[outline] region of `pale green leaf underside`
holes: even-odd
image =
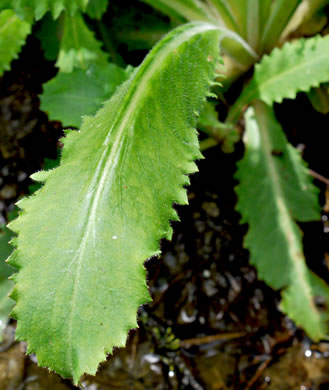
[[[61,12],[65,10],[72,14],[79,10],[85,10],[89,0],[13,0],[13,6],[17,11],[24,10],[31,11],[34,15],[37,20],[41,19],[46,13],[46,12],[50,11],[55,19],[59,16]]]
[[[103,102],[111,97],[115,90],[121,83],[127,79],[127,72],[113,64],[106,64],[101,66],[98,65],[92,66],[86,71],[79,69],[75,69],[72,73],[68,74],[59,72],[57,76],[43,85],[43,93],[41,96],[41,109],[47,112],[51,120],[57,120],[61,121],[64,127],[75,127],[80,128],[83,115],[94,115],[98,110]]]
[[[305,263],[302,245],[302,235],[296,221],[304,222],[319,219],[320,215],[316,187],[312,184],[305,165],[297,151],[288,143],[282,130],[274,115],[273,110],[261,102],[256,101],[253,108],[249,108],[245,116],[246,124],[245,144],[246,150],[244,158],[239,162],[236,177],[240,182],[237,188],[238,200],[237,210],[243,215],[242,222],[249,224],[249,230],[245,239],[245,246],[250,250],[252,263],[256,266],[260,277],[275,289],[283,289],[283,301],[282,308],[297,324],[302,326],[313,339],[317,340],[325,335],[327,329],[323,320],[313,301],[314,296],[310,279],[309,271]]]
[[[137,326],[136,313],[139,306],[149,300],[143,263],[146,259],[159,254],[159,240],[164,237],[170,238],[172,233],[169,220],[177,220],[177,215],[172,207],[173,203],[187,204],[186,185],[190,182],[187,175],[197,170],[194,160],[201,157],[195,125],[196,114],[203,105],[215,72],[220,34],[216,27],[208,24],[196,23],[183,26],[173,31],[156,46],[141,65],[95,116],[85,118],[80,132],[71,131],[64,140],[64,148],[60,167],[51,171],[38,173],[33,176],[37,181],[45,181],[45,186],[33,196],[20,202],[23,213],[9,226],[18,233],[17,248],[9,262],[20,270],[15,278],[16,286],[12,297],[17,301],[13,314],[18,320],[17,338],[28,342],[28,353],[35,352],[40,365],[49,367],[65,377],[73,377],[76,384],[83,372],[94,374],[99,364],[115,346],[124,346],[128,330]]]
[[[58,60],[57,59],[56,66],[63,72],[71,73],[74,68],[87,69],[92,64],[106,64],[108,55],[105,54],[101,49],[101,43],[94,36],[93,32],[89,29],[84,20],[82,14],[77,13],[73,16],[66,14],[65,17],[63,37],[61,43]]]
[[[30,33],[31,27],[29,23],[21,20],[19,18],[12,10],[5,10],[0,12],[0,75],[2,75],[4,71],[10,69],[10,64],[13,59],[17,58],[20,51],[23,45],[28,34]]]
[[[270,105],[276,102],[281,102],[285,98],[295,98],[297,93],[301,91],[308,92],[311,87],[315,87],[329,80],[329,35],[322,37],[318,36],[313,38],[305,39],[300,39],[295,42],[285,44],[281,49],[275,48],[269,56],[265,56],[260,63],[256,65],[254,75],[250,83],[244,90],[232,108],[229,115],[228,120],[233,121],[237,119],[244,105],[249,103],[254,100],[259,99]]]

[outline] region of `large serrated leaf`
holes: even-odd
[[[20,20],[18,16],[11,10],[4,10],[0,12],[0,76],[5,70],[9,70],[11,61],[15,58],[17,58],[19,52],[24,43],[27,36],[30,32],[31,26],[28,22]]]
[[[117,87],[128,78],[126,71],[113,64],[106,64],[101,66],[97,65],[92,66],[86,71],[80,69],[76,69],[70,74],[59,72],[57,76],[43,85],[43,93],[40,98],[41,100],[41,109],[47,112],[51,120],[57,120],[61,121],[64,127],[80,127],[83,115],[94,115],[98,110],[103,102],[109,99],[112,95]]]
[[[322,37],[318,36],[310,39],[300,39],[295,42],[285,44],[281,49],[275,48],[269,56],[264,56],[261,62],[256,65],[254,75],[250,83],[244,90],[232,108],[227,119],[229,121],[236,121],[242,110],[243,106],[257,99],[262,100],[269,105],[275,102],[281,102],[285,98],[295,98],[297,93],[301,91],[308,92],[312,86],[314,87],[329,80],[329,35]]]
[[[94,374],[99,364],[115,346],[124,346],[129,329],[137,326],[136,313],[139,306],[149,300],[143,263],[146,259],[159,254],[159,240],[164,237],[171,238],[172,230],[169,221],[178,219],[172,203],[187,204],[186,185],[190,182],[187,175],[197,170],[194,160],[201,157],[195,125],[197,112],[201,109],[214,76],[221,33],[212,25],[200,23],[186,25],[174,30],[155,47],[140,67],[95,116],[85,118],[80,132],[71,131],[65,139],[61,165],[57,169],[33,175],[35,180],[46,182],[36,195],[19,202],[23,212],[9,227],[18,233],[17,248],[9,262],[20,270],[15,278],[16,286],[12,296],[17,301],[13,314],[18,321],[16,335],[18,339],[28,341],[28,353],[35,352],[40,365],[49,367],[65,377],[73,377],[76,384],[84,372]]]
[[[249,224],[249,230],[245,239],[245,246],[250,250],[252,263],[257,267],[259,277],[267,282],[272,287],[276,289],[283,289],[283,301],[282,308],[297,324],[302,326],[314,340],[318,340],[326,334],[328,330],[327,326],[320,312],[314,304],[314,298],[318,291],[313,292],[313,282],[317,278],[311,276],[304,259],[302,244],[302,234],[295,221],[305,222],[320,219],[320,210],[317,197],[317,190],[312,183],[306,167],[299,154],[288,142],[279,124],[275,118],[273,110],[261,102],[256,101],[253,108],[249,108],[245,116],[246,124],[246,131],[245,138],[246,150],[244,158],[238,163],[238,170],[236,176],[240,183],[236,190],[238,195],[238,203],[237,208],[242,216],[242,222]],[[329,301],[327,294],[325,298]]]
[[[79,10],[85,11],[89,0],[12,0],[13,6],[18,12],[22,11],[32,13],[37,20],[41,19],[46,13],[46,12],[50,11],[55,19],[65,10],[72,14]]]
[[[101,43],[94,36],[93,32],[88,27],[84,21],[82,14],[78,13],[73,16],[69,14],[65,14],[64,30],[60,48],[59,56],[56,65],[60,70],[62,72],[70,73],[74,68],[87,69],[92,64],[97,63],[103,65],[107,63],[107,56],[101,49]]]

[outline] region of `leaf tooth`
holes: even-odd
[[[13,299],[13,300],[17,302],[19,297],[19,292],[17,288],[16,287],[14,288],[13,289],[9,295],[9,297]],[[11,280],[16,281],[13,279],[17,279],[12,277]]]
[[[7,258],[7,263],[18,270],[22,268],[22,266],[20,262],[19,263],[20,258],[19,257],[19,253],[17,249],[9,256],[8,260]]]

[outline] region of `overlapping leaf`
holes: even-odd
[[[6,258],[9,256],[13,249],[9,242],[13,236],[11,232],[3,226],[0,226],[0,343],[2,340],[2,332],[5,327],[7,323],[9,314],[12,309],[14,302],[7,296],[13,287],[13,282],[7,279],[15,271],[5,263]]]
[[[301,39],[292,43],[287,43],[280,49],[274,49],[271,55],[263,57],[262,61],[255,68],[254,75],[250,83],[244,90],[232,108],[228,117],[228,121],[235,121],[239,116],[244,105],[249,103],[256,99],[260,99],[270,105],[276,102],[280,102],[285,98],[289,98],[293,99],[299,91],[307,91],[316,86],[329,80],[329,35],[322,37],[318,36],[313,38],[305,39]]]
[[[94,115],[101,106],[104,101],[109,99],[120,84],[127,79],[127,72],[113,64],[106,64],[104,65],[96,65],[92,66],[86,71],[80,69],[76,69],[70,74],[64,73],[60,73],[50,81],[43,85],[44,92],[41,96],[41,109],[47,112],[51,120],[58,120],[62,122],[63,126],[67,127],[71,126],[79,128],[82,121],[82,116],[87,115]]]
[[[0,75],[6,70],[10,70],[10,64],[13,59],[17,57],[20,50],[25,41],[25,40],[31,29],[31,25],[27,22],[22,20],[11,10],[4,10],[0,12]]]
[[[63,33],[64,23],[64,18],[59,18],[54,20],[50,14],[46,14],[40,22],[37,30],[35,34],[39,39],[44,53],[45,58],[51,61],[55,61],[58,56],[60,48],[60,43],[61,37]]]
[[[81,14],[79,12],[73,16],[69,14],[65,14],[65,21],[63,37],[61,43],[59,55],[56,65],[63,72],[72,72],[73,68],[78,68],[87,70],[90,64],[98,63],[99,64],[107,64],[107,56],[101,49],[101,43],[95,38],[93,33],[87,26]]]
[[[89,2],[87,8],[87,12],[90,17],[96,19],[101,19],[102,16],[105,12],[109,3],[109,0],[89,0]]]
[[[83,372],[95,373],[98,365],[115,346],[124,346],[128,329],[136,326],[136,312],[139,305],[149,300],[143,263],[146,259],[159,253],[159,240],[164,237],[171,238],[172,230],[169,221],[178,219],[172,203],[187,204],[185,185],[189,182],[187,175],[196,171],[195,159],[200,157],[197,134],[194,128],[196,112],[201,109],[213,78],[217,59],[220,33],[213,25],[196,23],[183,26],[173,31],[156,46],[140,67],[94,117],[85,118],[80,132],[71,131],[65,139],[61,165],[56,169],[34,175],[35,180],[46,182],[36,195],[19,203],[23,213],[9,226],[18,233],[17,248],[9,262],[20,270],[15,278],[16,286],[12,297],[17,301],[13,314],[18,319],[17,338],[28,342],[28,353],[35,352],[40,364],[58,372],[65,377],[73,377],[75,384]]]
[[[60,15],[62,11],[67,10],[71,15],[80,10],[84,11],[86,8],[89,0],[12,0],[13,6],[18,12],[22,11],[32,13],[37,20],[41,19],[46,13],[46,12],[50,11],[55,19]]]
[[[321,291],[329,303],[329,288],[320,280],[308,270],[303,254],[302,241],[302,235],[296,221],[304,222],[320,219],[320,214],[316,188],[312,183],[306,167],[299,154],[287,141],[281,128],[274,116],[273,110],[260,101],[254,103],[254,108],[249,108],[245,116],[246,124],[246,131],[245,138],[246,150],[244,158],[239,162],[236,177],[241,182],[237,188],[238,200],[237,210],[242,214],[242,222],[249,224],[249,229],[245,241],[245,245],[251,252],[251,261],[257,268],[259,276],[275,289],[283,289],[283,297],[282,308],[297,324],[303,327],[314,340],[318,340],[326,335],[328,329],[324,318],[314,303],[314,297]]]

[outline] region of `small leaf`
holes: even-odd
[[[254,75],[250,83],[244,90],[230,111],[227,121],[236,121],[241,113],[243,106],[257,99],[262,100],[270,106],[275,102],[281,103],[284,98],[295,98],[297,93],[301,91],[307,92],[312,87],[318,86],[322,83],[329,81],[329,35],[322,37],[318,36],[313,38],[305,39],[301,39],[292,43],[287,43],[280,49],[276,48],[269,56],[264,56],[260,64],[256,64]]]
[[[83,115],[94,115],[98,110],[103,102],[111,97],[115,90],[121,83],[127,79],[127,74],[124,70],[113,64],[107,64],[103,66],[95,65],[86,71],[79,69],[75,69],[71,74],[62,73],[58,73],[56,77],[43,85],[44,92],[41,96],[41,109],[47,112],[51,120],[57,120],[61,121],[64,127],[74,127],[79,128],[81,124]]]
[[[9,262],[20,270],[15,276],[16,287],[12,295],[17,302],[12,314],[18,321],[16,337],[28,342],[28,353],[36,353],[39,364],[50,368],[65,377],[73,377],[76,384],[84,372],[94,375],[99,364],[115,346],[124,346],[128,330],[137,326],[136,315],[138,306],[150,300],[143,261],[160,253],[159,242],[162,237],[171,238],[172,229],[169,221],[178,219],[172,203],[187,204],[186,186],[189,182],[187,175],[197,170],[194,160],[201,157],[195,125],[197,112],[201,109],[214,77],[221,32],[211,24],[195,23],[179,27],[164,38],[150,53],[140,66],[95,116],[84,118],[80,133],[72,130],[65,138],[61,164],[57,169],[32,175],[36,181],[45,181],[45,185],[33,196],[18,203],[23,212],[9,227],[18,233],[17,248]]]
[[[91,18],[100,20],[105,12],[108,6],[109,0],[89,0],[89,2],[87,8],[87,13]]]
[[[10,64],[13,59],[17,58],[20,51],[24,43],[27,36],[30,32],[32,26],[27,22],[23,21],[16,15],[14,11],[10,10],[4,10],[0,12],[0,75],[2,75],[4,71],[10,69]]]
[[[55,61],[57,59],[60,48],[60,41],[63,31],[63,21],[64,21],[62,17],[54,20],[48,12],[40,22],[39,27],[35,35],[39,38],[46,59],[51,61]]]
[[[316,341],[325,336],[328,329],[323,317],[314,302],[314,293],[310,273],[305,262],[302,245],[302,234],[295,221],[305,222],[320,219],[320,208],[318,202],[318,191],[312,183],[306,167],[299,154],[288,142],[279,124],[275,118],[273,110],[261,102],[256,101],[253,108],[249,108],[245,116],[246,124],[245,142],[246,150],[244,157],[238,164],[238,170],[235,177],[241,182],[237,188],[238,201],[237,210],[242,214],[242,223],[249,223],[249,230],[245,239],[245,246],[250,250],[252,263],[256,266],[260,278],[264,280],[274,289],[283,289],[283,296],[282,309]]]
[[[79,10],[85,11],[89,0],[13,0],[13,7],[19,12],[23,10],[28,12],[32,12],[37,20],[40,20],[46,13],[50,10],[55,20],[63,11],[67,11],[72,15]]]
[[[56,66],[59,67],[60,71],[70,73],[74,68],[78,68],[87,70],[90,65],[95,63],[102,64],[107,64],[107,56],[101,49],[101,42],[95,39],[93,32],[89,29],[84,21],[83,17],[79,12],[73,16],[66,14],[65,17],[64,31],[60,49],[60,51]]]

